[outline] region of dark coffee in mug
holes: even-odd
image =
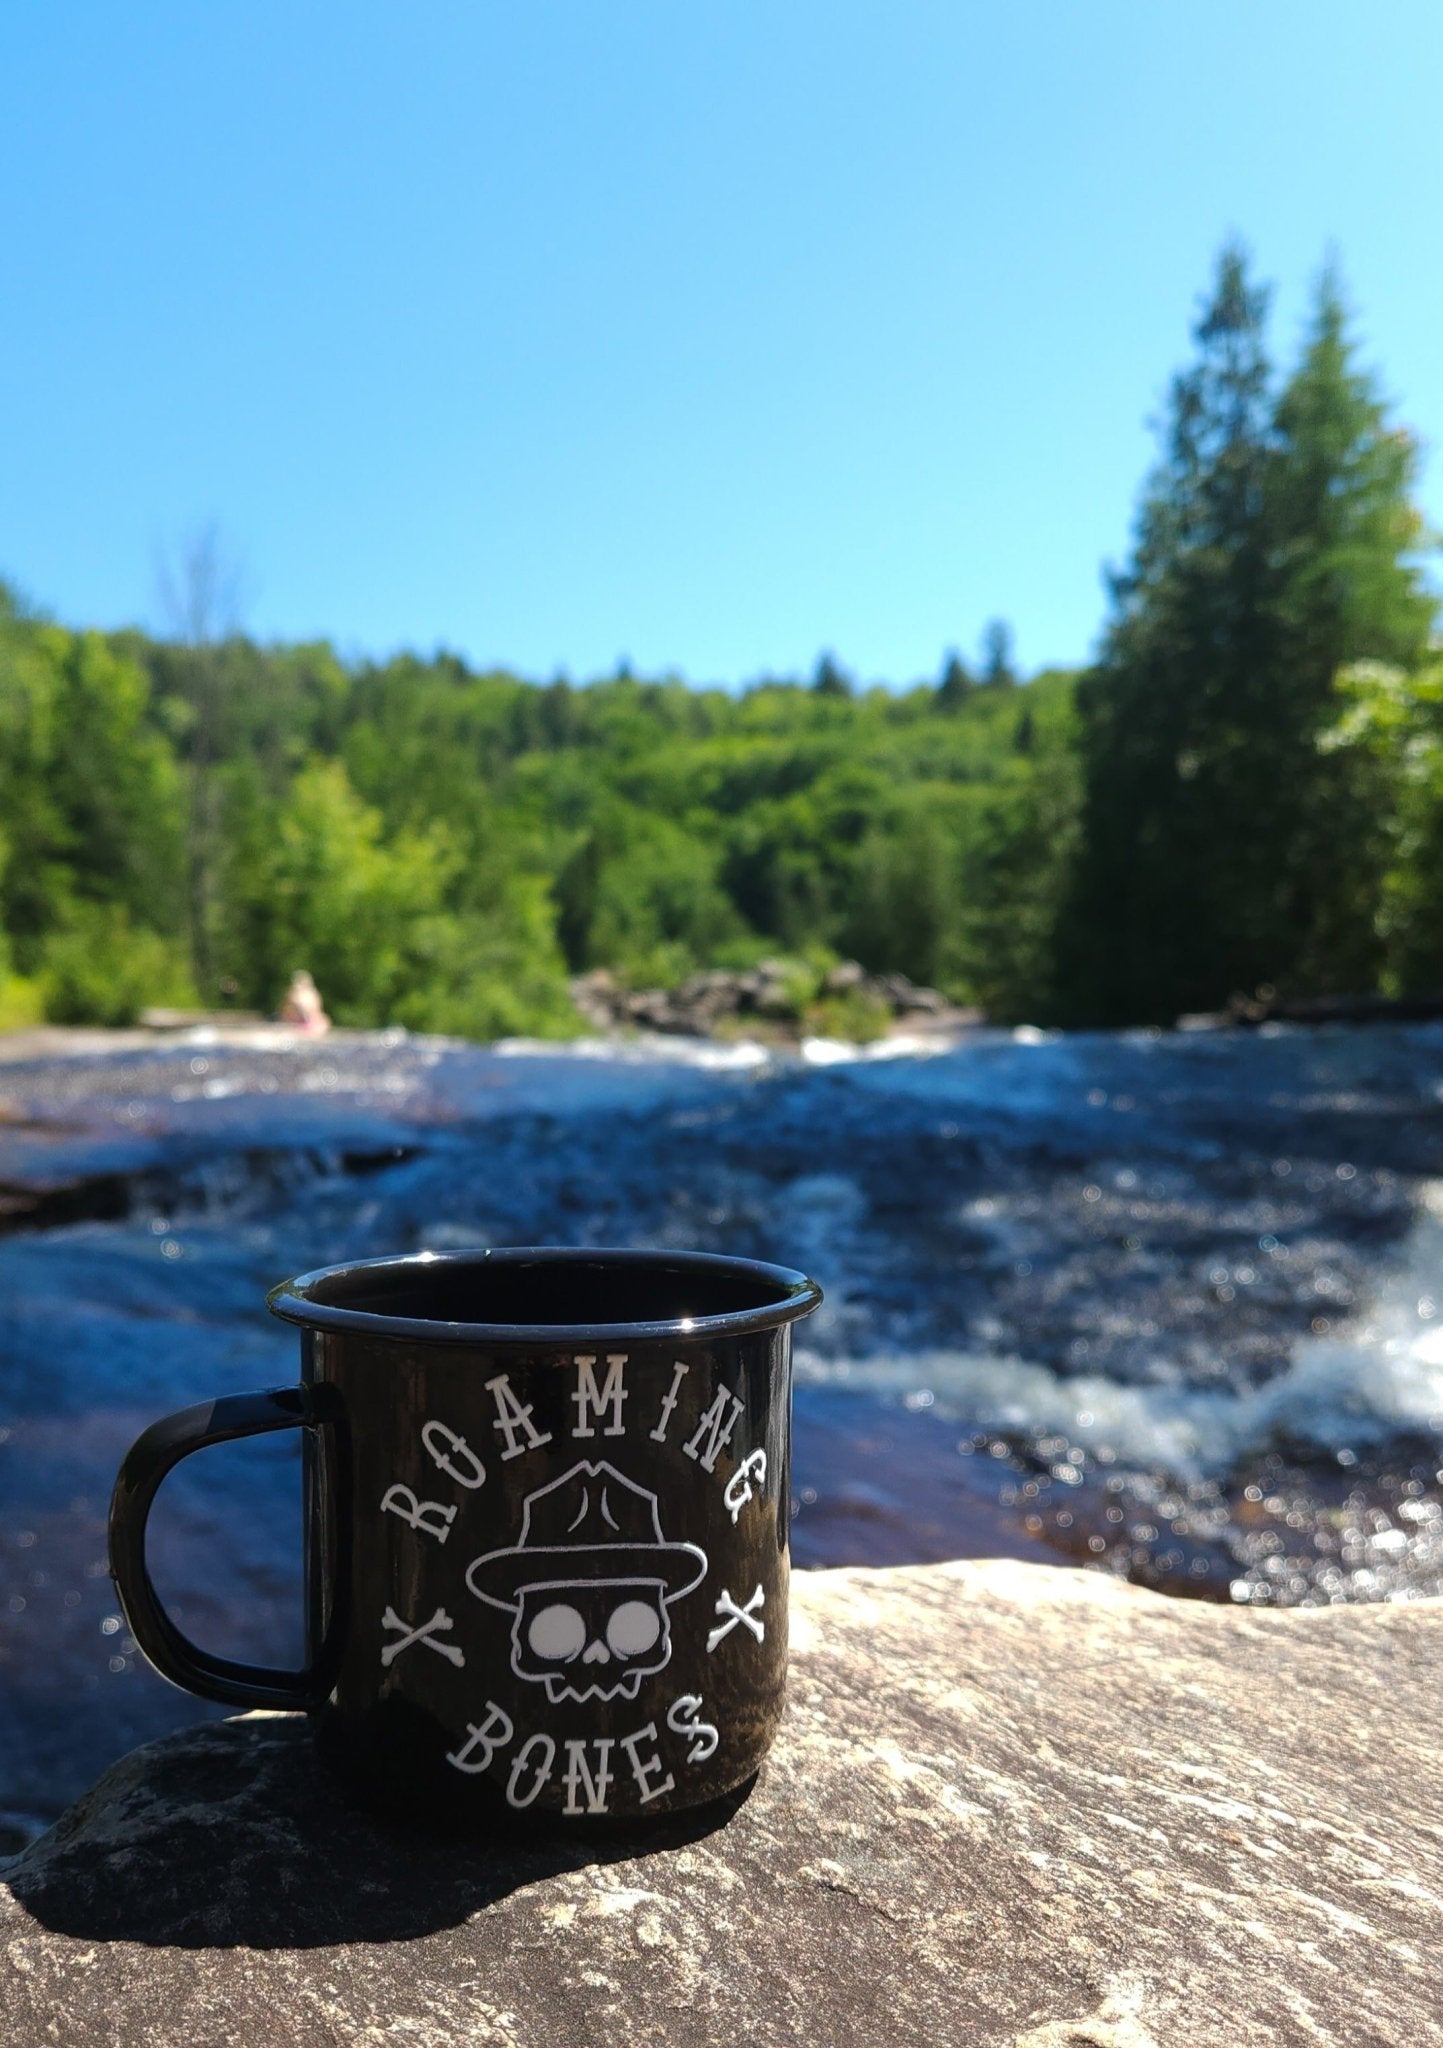
[[[785,1687],[790,1500],[790,1325],[816,1308],[821,1291],[802,1274],[774,1265],[693,1253],[510,1249],[368,1261],[310,1274],[274,1290],[269,1306],[302,1329],[300,1385],[209,1402],[151,1426],[126,1456],[111,1505],[111,1564],[130,1630],[153,1664],[178,1686],[239,1706],[302,1707],[312,1714],[320,1752],[369,1797],[421,1820],[474,1823],[546,1813],[568,1821],[665,1813],[717,1799],[753,1776],[776,1732]],[[158,1484],[176,1461],[209,1443],[286,1427],[303,1427],[308,1663],[296,1674],[240,1665],[189,1643],[159,1605],[144,1562],[145,1521]]]

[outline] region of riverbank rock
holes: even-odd
[[[315,1770],[302,1724],[288,1716],[210,1724],[132,1754],[0,1877],[0,2031],[7,2048],[321,2048],[353,2043],[581,2048],[594,2044],[943,2044],[1015,2048],[1384,2048],[1443,2043],[1443,1785],[1437,1731],[1443,1664],[1443,1604],[1258,1613],[1168,1600],[1100,1574],[1004,1562],[797,1576],[791,1699],[781,1741],[757,1784],[726,1819],[636,1837],[460,1847],[384,1830],[353,1811]]]
[[[750,1030],[764,1036],[795,1037],[808,1027],[809,1012],[825,1018],[828,1004],[843,1001],[857,1007],[836,1014],[870,1019],[873,1025],[943,1034],[974,1027],[983,1021],[980,1011],[958,1009],[936,990],[917,985],[901,974],[868,975],[857,962],[841,962],[819,978],[795,961],[768,959],[745,971],[715,969],[698,972],[673,989],[628,990],[604,967],[577,977],[570,984],[571,999],[585,1023],[606,1033],[631,1029],[704,1037]]]

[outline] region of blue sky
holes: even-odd
[[[195,4],[77,4],[8,9],[0,67],[0,177],[8,203],[0,287],[0,574],[68,623],[162,625],[156,560],[212,520],[243,567],[243,623],[261,638],[329,635],[347,653],[444,646],[536,675],[675,670],[698,682],[809,670],[824,647],[864,679],[912,680],[1005,615],[1027,668],[1085,658],[1103,617],[1101,566],[1123,555],[1155,418],[1220,242],[1236,231],[1276,286],[1274,350],[1289,357],[1324,250],[1336,245],[1364,346],[1401,418],[1433,443],[1443,437],[1443,255],[1436,223],[1443,13],[1434,0],[1086,0],[854,4],[854,0],[600,0]],[[1443,526],[1443,460],[1424,469],[1424,507]]]

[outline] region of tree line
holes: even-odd
[[[843,955],[932,984],[999,1019],[1084,1024],[1163,1022],[1266,984],[1287,995],[1443,989],[1443,668],[1423,560],[1430,541],[1413,501],[1419,452],[1359,362],[1336,276],[1324,273],[1298,360],[1279,378],[1266,357],[1267,296],[1228,247],[1194,328],[1195,358],[1174,380],[1127,567],[1113,577],[1098,658],[1085,672],[1016,676],[1005,626],[989,626],[976,669],[949,653],[934,683],[860,688],[829,654],[809,679],[763,679],[735,692],[621,673],[580,687],[473,669],[451,654],[346,664],[328,644],[264,646],[207,618],[204,573],[192,578],[193,615],[173,637],[69,631],[0,594],[0,1021],[124,1022],[146,1005],[273,1007],[295,967],[313,972],[337,1021],[490,1036],[575,1030],[568,976],[602,964],[633,985],[671,985],[697,969],[788,955],[804,980]]]

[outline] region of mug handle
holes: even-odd
[[[310,1709],[320,1704],[328,1691],[316,1666],[296,1671],[255,1666],[219,1657],[194,1645],[178,1628],[159,1602],[146,1562],[146,1526],[154,1497],[165,1475],[185,1457],[209,1445],[293,1427],[319,1428],[313,1388],[298,1386],[221,1397],[189,1407],[149,1425],[124,1456],[112,1497],[109,1524],[110,1568],[126,1621],[139,1647],[161,1675],[184,1690],[234,1706],[269,1709]]]

